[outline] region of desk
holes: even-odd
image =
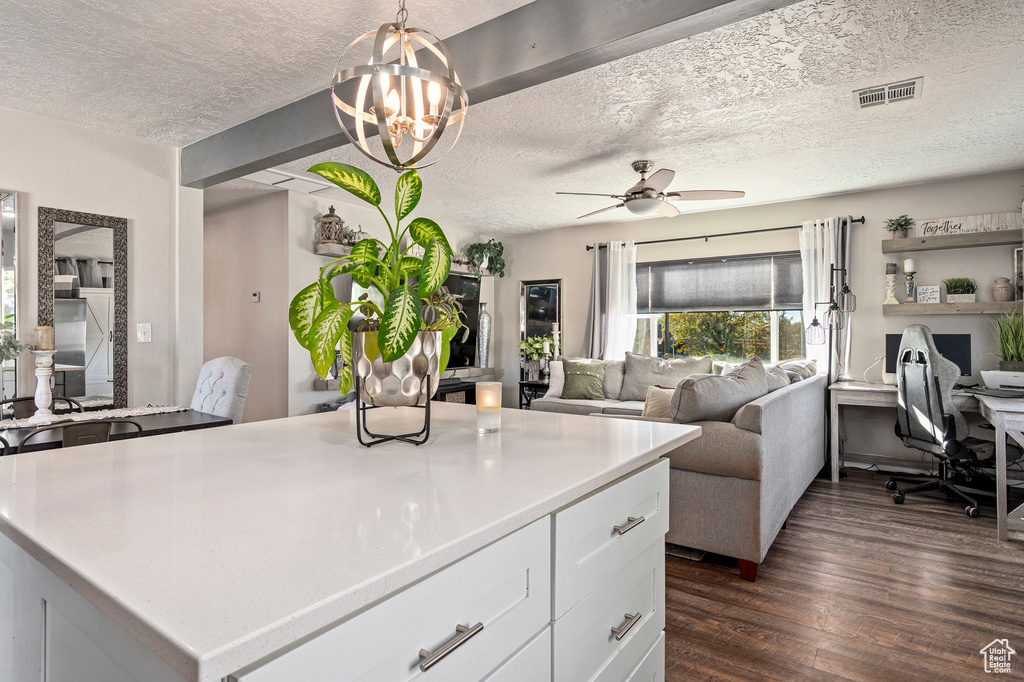
[[[230,425],[233,420],[210,414],[190,410],[179,412],[145,415],[128,418],[142,425],[142,437]],[[32,440],[26,452],[58,448],[62,432],[55,430]],[[10,443],[12,453],[18,452],[18,448],[23,439],[35,429],[29,428],[14,428],[0,431],[0,435]],[[110,440],[119,440],[132,437],[136,430],[132,427],[122,424],[114,424],[111,429]],[[70,425],[76,422],[55,422],[55,424]]]
[[[1009,398],[989,396],[978,396],[981,415],[994,426],[996,431],[996,488],[997,536],[999,540],[1007,540],[1007,530],[1024,531],[1024,504],[1007,514],[1007,502],[1006,436],[1010,436],[1018,443],[1024,445],[1024,400],[1017,398]]]
[[[842,461],[842,444],[840,439],[842,414],[842,406],[847,405],[886,408],[892,410],[893,424],[896,420],[897,390],[896,385],[849,381],[839,381],[830,385],[831,427],[831,482],[838,482],[840,465]],[[980,412],[979,399],[973,394],[956,391],[953,395],[954,403],[961,411],[972,412]]]

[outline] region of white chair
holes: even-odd
[[[253,369],[250,365],[235,357],[225,356],[206,362],[201,369],[195,392],[190,405],[190,409],[232,419],[234,424],[240,423]]]

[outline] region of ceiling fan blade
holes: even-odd
[[[667,198],[675,200],[699,201],[702,200],[715,200],[741,198],[745,197],[745,192],[741,191],[727,190],[691,190],[687,191],[680,191],[670,192],[666,194]]]
[[[661,202],[656,211],[658,215],[665,217],[672,217],[680,215],[680,210],[669,202],[665,201]]]
[[[577,217],[581,219],[593,216],[604,212],[625,206],[625,204],[621,203],[616,205],[608,207]]]
[[[602,194],[590,193],[568,192],[554,192],[558,195],[592,196],[607,197],[617,199],[621,197],[621,195]]]
[[[675,171],[667,169],[660,169],[651,175],[644,183],[644,189],[653,189],[661,194],[671,183],[674,178]]]

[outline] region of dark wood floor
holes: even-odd
[[[1019,653],[1008,679],[1024,678],[1024,541],[997,543],[993,506],[982,507],[982,518],[968,519],[960,506],[934,494],[915,495],[898,507],[884,487],[885,476],[851,469],[850,478],[835,485],[818,478],[798,504],[761,565],[756,584],[740,580],[734,563],[698,563],[666,556],[667,592],[667,680],[832,679],[869,680],[962,680],[986,678],[979,650],[996,638],[1006,638]]]

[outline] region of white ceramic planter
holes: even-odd
[[[976,293],[974,294],[947,294],[947,303],[971,303],[976,302]]]

